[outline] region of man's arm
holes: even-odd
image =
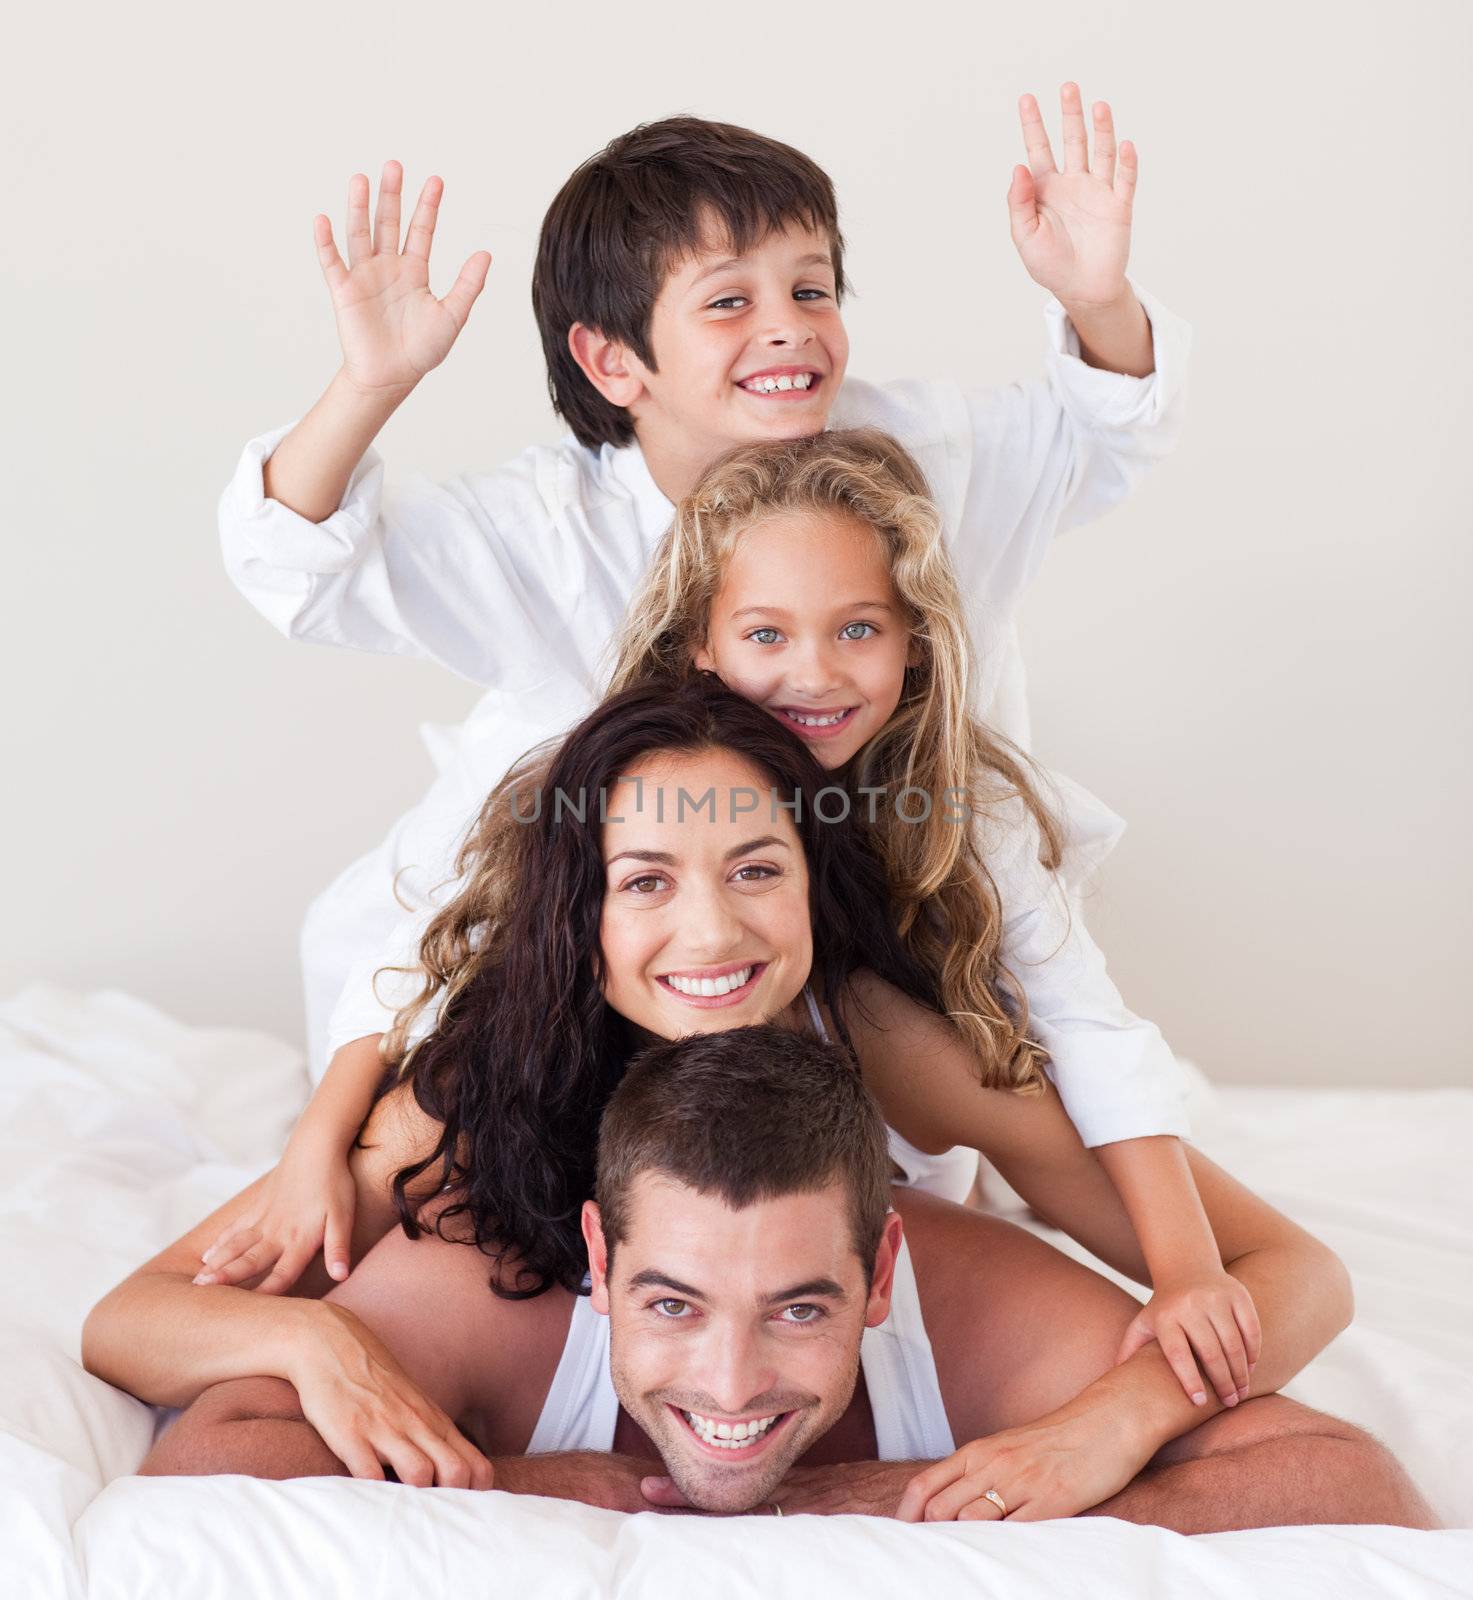
[[[278,1481],[302,1477],[349,1476],[349,1468],[333,1453],[303,1415],[296,1392],[290,1384],[270,1377],[226,1381],[206,1392],[165,1433],[139,1468],[139,1474],[159,1476],[237,1474]],[[440,1476],[426,1455],[384,1472],[363,1472],[357,1476],[391,1478],[416,1487],[443,1486],[544,1496],[629,1512],[652,1509],[639,1490],[650,1464],[614,1454],[570,1452],[544,1455],[499,1457]]]
[[[1426,1529],[1439,1526],[1432,1512],[1392,1453],[1358,1428],[1273,1395],[1221,1415],[1166,1447],[1150,1466],[1116,1494],[1079,1514],[1110,1517],[1187,1534],[1303,1524],[1376,1524]],[[848,1463],[794,1470],[772,1496],[785,1514],[861,1514],[896,1517],[907,1485],[931,1464],[913,1461]],[[648,1481],[657,1503],[671,1507],[679,1502],[664,1479]],[[988,1501],[964,1520],[999,1520],[1000,1514]],[[1039,1520],[1012,1507],[1009,1520]]]

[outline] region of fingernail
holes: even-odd
[[[191,1282],[195,1285],[200,1285],[207,1284],[214,1281],[214,1275],[202,1272],[195,1277]]]
[[[201,1261],[208,1265],[215,1253],[215,1249],[213,1247],[202,1254]]]
[[[1223,1402],[1227,1407],[1233,1407],[1238,1403],[1239,1397],[1236,1392],[1230,1392]]]
[[[1245,1400],[1248,1398],[1249,1392],[1248,1388],[1245,1386],[1238,1391],[1238,1398]]]
[[[1201,1391],[1197,1391],[1190,1396],[1194,1405],[1204,1405],[1206,1401],[1205,1393]]]

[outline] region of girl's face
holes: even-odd
[[[690,755],[655,753],[618,779],[607,802],[603,842],[606,875],[600,934],[606,1002],[643,1032],[666,1040],[779,1019],[800,994],[813,962],[805,851],[787,813],[772,804],[771,780],[731,752],[716,750]]]
[[[695,667],[715,672],[730,688],[762,706],[808,742],[815,758],[828,770],[840,770],[888,721],[902,698],[905,668],[920,659],[879,538],[868,526],[839,510],[781,512],[742,532],[711,607],[706,644],[694,654]]]

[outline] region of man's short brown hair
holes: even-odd
[[[740,255],[771,232],[797,222],[829,236],[837,299],[846,292],[836,200],[831,180],[817,164],[793,148],[740,127],[687,115],[638,126],[583,163],[566,182],[543,218],[531,295],[544,349],[552,405],[585,447],[629,444],[635,435],[629,413],[605,400],[585,377],[568,348],[569,329],[577,322],[629,347],[648,368],[657,370],[648,334],[654,303],[673,263],[706,247],[711,223],[719,224],[733,253]]]
[[[629,1196],[634,1180],[645,1171],[668,1176],[737,1210],[764,1199],[818,1191],[838,1182],[845,1188],[854,1247],[869,1281],[889,1204],[891,1166],[884,1120],[850,1055],[839,1046],[768,1023],[654,1045],[634,1059],[604,1112],[599,1135],[596,1190],[604,1237],[611,1251],[627,1235]]]

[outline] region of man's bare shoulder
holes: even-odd
[[[920,1191],[896,1187],[891,1194],[905,1225],[923,1321],[929,1337],[943,1399],[958,1442],[1019,1424],[1060,1405],[1108,1368],[1136,1302],[1098,1274],[1017,1225]]]
[[[560,1359],[572,1312],[573,1295],[557,1288],[523,1300],[495,1292],[512,1282],[508,1268],[474,1244],[466,1215],[441,1216],[452,1197],[439,1197],[419,1212],[420,1236],[411,1240],[401,1227],[391,1230],[327,1298],[351,1311],[382,1339],[413,1378],[453,1417],[475,1416],[477,1441],[487,1453],[516,1454],[526,1449]]]

